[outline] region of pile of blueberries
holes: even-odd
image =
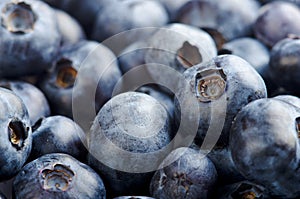
[[[300,198],[300,63],[300,0],[45,0],[0,0],[0,199],[43,199],[209,199],[243,199]]]

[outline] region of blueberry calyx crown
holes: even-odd
[[[73,171],[68,167],[64,165],[60,164],[55,164],[53,167],[53,169],[46,169],[42,170],[40,174],[41,176],[41,183],[44,190],[54,191],[56,192],[65,191],[71,186],[73,178],[75,175]]]
[[[36,15],[31,8],[32,7],[24,2],[18,2],[16,3],[10,3],[6,4],[2,10],[1,15],[1,25],[5,28],[10,32],[12,33],[23,34],[31,32],[34,30],[34,25],[37,19]]]
[[[185,68],[189,68],[193,66],[202,62],[202,57],[200,53],[199,54],[199,49],[195,46],[194,46],[187,41],[185,41],[182,46],[177,52],[176,60],[181,66]]]
[[[24,145],[24,143],[28,136],[29,127],[24,127],[24,124],[21,122],[17,120],[13,121],[11,121],[8,126],[8,131],[9,139],[11,143],[17,150],[21,150]]]
[[[223,71],[222,69],[210,69],[196,73],[196,89],[195,87],[196,92],[196,96],[200,102],[209,102],[213,100],[215,100],[221,97],[225,91],[226,87],[226,76]]]
[[[56,85],[61,88],[68,88],[73,87],[77,76],[77,70],[71,65],[73,64],[72,61],[64,58],[57,62],[56,66],[58,70],[57,69],[56,81]]]
[[[247,183],[243,183],[238,186],[238,187],[231,195],[233,199],[257,199],[261,198],[262,192],[264,192],[257,187]]]

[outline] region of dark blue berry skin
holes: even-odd
[[[254,25],[254,30],[255,36],[267,46],[272,47],[279,41],[285,38],[290,34],[300,34],[300,28],[298,22],[300,19],[300,9],[295,5],[291,3],[283,1],[276,1],[265,5],[261,7],[259,16],[258,16]]]
[[[229,184],[244,180],[244,178],[240,173],[234,164],[233,160],[232,159],[230,150],[226,147],[227,148],[216,148],[212,150],[208,153],[208,157],[214,164],[216,168],[218,175],[218,183],[221,184]]]
[[[203,198],[201,199],[211,198],[214,189],[216,185],[217,179],[217,172],[214,165],[207,157],[203,155],[201,151],[196,150],[188,148],[178,148],[168,155],[166,159],[162,163],[159,170],[155,173],[152,179],[150,187],[150,191],[152,196],[156,198],[163,199],[168,199],[181,198],[192,199]]]
[[[145,54],[147,51],[148,44],[144,41],[137,41],[128,46],[124,49],[122,51],[119,55],[118,58],[120,70],[121,70],[123,74],[124,74],[129,71],[135,67],[145,64]]]
[[[155,198],[143,196],[122,196],[114,198],[115,199],[155,199]]]
[[[0,5],[1,15],[0,38],[0,44],[1,48],[0,55],[0,77],[19,77],[25,75],[35,75],[40,74],[51,67],[51,63],[56,56],[57,55],[61,40],[61,36],[59,32],[54,12],[48,5],[40,1],[30,0],[26,0],[18,2],[7,0],[3,0]]]
[[[158,167],[160,163],[165,156],[155,160],[143,160],[143,165],[138,165],[140,159],[132,157],[132,161],[130,161],[131,168],[135,168],[138,172],[133,172],[126,169],[128,162],[126,157],[115,155],[119,149],[132,153],[141,154],[147,154],[155,152],[168,145],[172,138],[171,126],[167,111],[164,106],[152,97],[143,93],[133,92],[125,92],[114,97],[104,105],[98,113],[91,130],[89,145],[89,163],[103,178],[108,190],[108,194],[113,197],[125,195],[145,195],[149,194],[149,186],[153,173],[150,169],[145,172],[140,170],[144,165],[153,165],[154,169]],[[107,139],[113,143],[118,149],[112,148],[105,140]],[[102,157],[106,155],[106,151],[103,156],[103,150],[107,151],[111,155],[108,157]],[[109,158],[110,162],[101,162],[99,161]],[[114,165],[116,164],[120,166],[117,169]],[[113,165],[110,168],[107,164]],[[104,135],[106,139],[102,139]],[[96,125],[98,122],[100,126]]]
[[[219,54],[231,54],[236,55],[242,58],[251,64],[257,71],[262,77],[265,77],[268,71],[266,71],[269,63],[270,58],[270,54],[268,48],[263,44],[259,41],[253,38],[248,37],[244,37],[242,38],[238,38],[224,44],[219,52]]]
[[[34,125],[40,118],[49,116],[50,114],[50,108],[47,100],[45,96],[38,88],[33,85],[32,84],[21,81],[10,81],[2,80],[4,81],[0,81],[0,87],[3,87],[8,89],[14,92],[17,96],[21,98],[25,105],[27,109],[29,116],[31,125]]]
[[[35,159],[43,155],[51,153],[64,153],[68,154],[77,159],[83,162],[86,161],[87,155],[87,151],[84,145],[86,141],[85,134],[81,128],[75,122],[68,118],[63,116],[52,116],[40,120],[37,124],[33,126],[33,137],[32,144],[31,159]]]
[[[275,197],[284,198],[295,198],[300,196],[300,187],[299,183],[300,178],[299,171],[299,130],[300,112],[298,108],[288,103],[274,99],[261,99],[253,102],[244,107],[237,115],[235,120],[232,126],[229,145],[234,163],[243,176],[249,180],[262,185]]]
[[[276,85],[284,88],[291,93],[299,95],[300,93],[298,88],[300,84],[299,76],[300,74],[300,40],[297,36],[293,38],[291,35],[291,38],[287,38],[280,41],[272,48],[271,52],[269,68],[268,72],[271,79]]]
[[[281,1],[279,0],[259,0],[260,3],[265,4],[275,1]],[[300,1],[298,0],[285,0],[288,2],[294,3],[296,5],[300,6]]]
[[[244,180],[246,181],[242,181],[235,183],[226,185],[226,186],[219,187],[216,195],[215,198],[222,199],[267,199],[271,199],[266,190],[263,186],[256,184],[252,182],[248,181]]]
[[[178,12],[178,16],[177,17],[179,22],[202,28],[213,30],[217,32],[227,41],[237,38],[246,36],[250,36],[252,32],[252,26],[258,14],[259,4],[254,0],[239,1],[231,0],[226,0],[221,3],[217,0],[203,1],[192,0],[185,3],[182,7]]]
[[[45,2],[54,7],[64,11],[68,13],[78,21],[83,27],[88,36],[89,35],[92,29],[92,28],[98,12],[99,12],[102,6],[106,4],[111,2],[113,0],[84,0],[86,1],[78,0],[42,0]]]
[[[190,89],[199,102],[199,111],[200,117],[197,135],[195,140],[197,144],[201,144],[210,126],[214,124],[221,128],[221,135],[218,142],[218,146],[227,146],[231,124],[235,116],[241,108],[250,102],[258,99],[267,97],[266,87],[264,81],[254,68],[247,62],[238,56],[232,55],[222,55],[214,58],[210,61],[192,67],[184,72],[184,76],[191,86]],[[175,117],[177,121],[179,121],[180,107],[175,100]],[[185,95],[186,91],[180,91],[179,95]],[[219,133],[218,130],[213,130],[210,132]],[[220,120],[225,117],[225,121]],[[211,112],[213,108],[215,111]],[[210,118],[214,116],[213,120]]]
[[[57,20],[59,31],[61,35],[62,39],[61,40],[61,45],[69,45],[74,44],[83,40],[86,38],[84,31],[79,23],[67,13],[61,10],[57,9],[54,9]]]
[[[0,181],[6,180],[14,176],[20,170],[30,154],[32,142],[32,133],[30,125],[30,122],[27,110],[22,100],[16,95],[12,91],[2,88],[0,88],[0,131],[2,132],[0,135],[0,155]]]
[[[86,79],[78,80],[91,85],[84,85],[88,88],[90,86],[98,85],[96,93],[96,97],[94,97],[95,93],[92,94],[94,98],[90,100],[95,101],[96,111],[98,111],[106,101],[110,99],[114,86],[121,76],[121,73],[117,64],[118,63],[111,63],[111,61],[116,59],[114,54],[106,47],[100,43],[89,41],[83,41],[73,45],[67,46],[63,48],[61,53],[54,65],[53,69],[44,77],[42,77],[39,85],[41,89],[45,94],[49,101],[51,109],[53,114],[67,116],[71,118],[73,117],[72,111],[72,94],[77,74],[81,67],[84,67],[84,70],[81,70],[81,77],[88,78],[88,82]],[[89,96],[91,91],[89,89],[82,89],[80,94],[83,96]],[[84,107],[77,107],[82,108],[81,113],[83,117],[90,114]],[[101,74],[101,78],[96,74]],[[78,96],[73,96],[75,98]]]
[[[58,153],[54,153],[52,154],[48,154],[37,159],[25,165],[16,177],[13,183],[13,187],[16,199],[48,198],[55,199],[67,199],[71,198],[78,199],[84,198],[89,199],[106,199],[106,193],[104,185],[101,178],[88,166],[80,162],[74,158],[66,154]]]
[[[101,42],[108,38],[117,34],[121,32],[136,28],[153,27],[160,27],[168,23],[169,20],[167,12],[160,2],[156,1],[148,0],[129,0],[125,1],[119,0],[115,0],[108,3],[103,6],[98,14],[96,19],[94,25],[92,33],[92,38],[96,40]],[[140,39],[144,39],[148,36],[150,32],[146,31],[145,33],[135,35],[129,35],[121,42],[131,43]],[[127,13],[131,13],[130,15]]]

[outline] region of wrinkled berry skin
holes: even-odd
[[[75,122],[68,118],[63,116],[53,116],[42,119],[33,127],[33,139],[32,144],[31,159],[35,159],[43,155],[51,153],[64,153],[68,154],[77,159],[81,161],[86,161],[87,150],[86,149],[83,142],[86,142],[85,134],[81,128]]]
[[[265,77],[267,72],[267,68],[269,63],[270,55],[268,48],[258,40],[248,37],[242,37],[244,38],[239,38],[226,43],[222,46],[222,48],[219,52],[219,53],[230,54],[236,55],[244,59],[252,65],[262,77]]]
[[[16,95],[13,92],[3,88],[0,88],[0,131],[2,132],[0,135],[0,154],[1,152],[0,161],[0,181],[6,180],[14,176],[18,172],[19,172],[30,154],[32,142],[32,133],[30,125],[30,122],[27,110],[22,100]]]
[[[1,14],[0,37],[0,44],[1,48],[0,55],[0,77],[19,77],[25,75],[35,75],[40,74],[51,67],[51,63],[57,54],[60,44],[61,38],[55,18],[54,11],[46,4],[44,2],[32,0],[26,0],[18,2],[8,0],[4,0],[0,5]]]
[[[73,117],[72,108],[72,98],[76,99],[81,96],[72,96],[74,86],[76,78],[85,88],[80,90],[77,92],[82,96],[92,96],[91,102],[95,102],[95,108],[97,112],[106,101],[110,99],[114,86],[121,76],[121,73],[117,64],[111,62],[116,59],[114,54],[105,46],[99,43],[90,41],[83,41],[73,45],[67,46],[63,48],[53,68],[46,76],[41,78],[39,85],[41,89],[45,94],[49,101],[51,109],[54,114],[67,116],[71,118]],[[77,107],[83,117],[91,114],[83,107]],[[94,92],[86,88],[97,85],[96,96],[95,98],[95,93],[89,93]],[[85,68],[80,71],[81,75],[79,79],[77,75],[81,67]]]
[[[237,115],[235,120],[232,126],[229,145],[234,163],[243,176],[249,180],[265,186],[273,196],[283,198],[294,198],[300,196],[300,187],[299,183],[300,177],[298,169],[299,161],[299,142],[298,138],[299,132],[300,110],[293,105],[274,99],[261,99],[253,102],[244,107]]]
[[[187,24],[201,28],[213,30],[219,33],[221,37],[223,37],[225,41],[229,41],[236,38],[247,36],[251,35],[252,31],[252,26],[258,14],[259,4],[254,0],[247,0],[243,1],[233,0],[226,0],[221,3],[217,0],[203,1],[191,0],[186,3],[178,12],[178,21],[182,23]]]
[[[4,81],[0,81],[0,87],[3,87],[8,89],[14,92],[17,96],[21,98],[25,105],[27,109],[29,115],[31,126],[35,124],[40,118],[49,116],[50,114],[50,108],[47,100],[45,96],[38,88],[33,85],[32,84],[21,81],[8,81],[2,80]]]
[[[150,169],[145,172],[141,171],[146,165],[153,165],[153,168],[157,168],[164,157],[158,158],[158,160],[142,159],[138,156],[129,158],[132,160],[128,163],[128,160],[117,152],[121,149],[127,152],[150,155],[149,153],[155,152],[168,145],[172,138],[170,120],[167,111],[164,106],[152,97],[143,93],[133,92],[125,92],[114,97],[110,100],[100,109],[92,127],[88,145],[90,154],[88,159],[89,163],[95,170],[99,172],[107,186],[108,194],[113,197],[125,195],[147,195],[151,178],[153,173]],[[137,161],[143,161],[142,165],[138,165]],[[112,147],[106,139],[113,143]],[[109,161],[101,162],[99,161],[109,159]],[[131,168],[126,169],[129,163]],[[134,167],[135,172],[131,171]],[[107,137],[104,140],[103,136]],[[114,145],[117,149],[113,148]]]
[[[197,144],[201,144],[209,128],[216,136],[219,130],[214,130],[217,126],[222,131],[218,143],[221,146],[227,146],[231,124],[235,116],[241,108],[250,102],[258,99],[267,97],[266,87],[264,81],[254,68],[247,62],[238,56],[232,55],[222,55],[214,58],[210,61],[195,66],[189,69],[184,72],[185,79],[189,82],[191,91],[198,100],[200,117],[197,135],[195,140]],[[180,108],[177,101],[175,101],[175,117],[178,122],[180,114]],[[182,90],[178,94],[182,96],[186,94],[186,91]],[[221,120],[225,117],[225,121]]]
[[[265,5],[265,6],[261,7],[259,16],[258,16],[254,25],[254,32],[256,37],[266,45],[270,47],[274,46],[277,42],[285,38],[290,34],[300,34],[300,28],[297,21],[300,21],[300,9],[295,5],[291,3],[282,1],[276,1]]]
[[[252,182],[248,181],[244,180],[246,181],[242,181],[235,183],[226,185],[219,188],[215,197],[215,198],[222,199],[236,199],[241,198],[245,199],[250,198],[254,198],[271,199],[266,190],[263,186],[256,184]]]
[[[13,187],[16,199],[48,198],[57,199],[82,198],[93,199],[97,198],[102,199],[106,199],[106,193],[104,185],[101,178],[88,166],[80,162],[74,158],[66,154],[58,153],[51,154],[48,154],[37,159],[25,165],[21,172],[16,177],[13,183]]]
[[[145,0],[130,0],[124,1],[120,0],[116,0],[106,4],[101,8],[101,12],[99,12],[95,21],[92,33],[92,38],[97,41],[101,42],[108,38],[124,31],[136,28],[151,27],[160,27],[166,24],[169,20],[167,12],[163,6],[159,1]],[[143,39],[148,36],[148,32],[145,32],[145,34],[137,35],[128,35],[127,41],[135,41],[141,39]],[[130,15],[127,13],[131,13]],[[106,24],[110,24],[109,26]]]
[[[233,160],[232,159],[230,150],[226,147],[227,148],[216,148],[212,150],[208,153],[208,157],[214,164],[216,168],[218,175],[218,183],[221,184],[227,184],[234,183],[239,181],[244,180],[244,178],[240,173],[234,164]]]
[[[190,199],[195,199],[200,198],[205,199],[211,197],[217,181],[217,172],[213,163],[205,156],[200,151],[188,148],[178,148],[169,154],[166,159],[161,163],[160,169],[154,175],[151,182],[150,189],[151,195],[156,198],[165,199],[183,198]],[[173,163],[169,164],[171,160]]]
[[[59,31],[61,35],[61,45],[71,45],[81,41],[85,39],[86,37],[84,31],[79,23],[67,13],[61,10],[55,9],[55,13],[57,20]]]
[[[299,77],[300,73],[300,39],[297,37],[293,38],[287,38],[280,41],[272,48],[271,52],[269,68],[269,75],[272,81],[278,86],[280,86],[292,93],[300,94],[300,92],[297,88],[299,87],[300,83]]]

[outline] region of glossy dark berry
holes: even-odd
[[[270,54],[268,48],[258,40],[248,37],[242,37],[244,38],[239,38],[226,43],[222,46],[222,48],[219,52],[219,54],[231,54],[236,55],[242,58],[251,64],[257,71],[262,77],[265,77],[267,72],[267,68],[269,63],[270,58]]]
[[[56,9],[55,12],[56,18],[58,25],[59,31],[62,37],[61,41],[61,45],[69,45],[74,44],[83,40],[86,38],[84,31],[81,26],[77,21],[64,11]]]
[[[29,116],[31,125],[35,124],[40,118],[49,116],[50,114],[50,108],[47,100],[45,96],[38,88],[31,84],[21,81],[8,81],[2,80],[4,81],[0,81],[0,87],[3,87],[8,89],[14,92],[17,96],[21,98],[25,105],[27,109]]]
[[[165,156],[161,157],[153,156],[153,153],[167,146],[172,138],[170,121],[167,111],[163,105],[152,97],[143,93],[133,92],[125,92],[114,97],[104,105],[98,113],[91,130],[89,137],[89,165],[99,172],[107,186],[109,195],[115,196],[130,195],[142,195],[147,194],[150,182],[153,172],[159,165],[162,160]],[[127,155],[119,152],[119,150],[125,151]],[[133,155],[128,157],[127,152]],[[142,160],[139,156],[145,156]]]
[[[77,99],[78,97],[83,96],[87,97],[91,96],[91,102],[96,102],[95,111],[98,111],[103,104],[111,97],[114,86],[121,76],[121,73],[118,66],[114,61],[116,60],[115,55],[105,46],[99,43],[90,41],[83,41],[73,45],[67,46],[63,48],[52,69],[46,76],[41,78],[40,87],[45,94],[49,101],[53,114],[63,115],[71,118],[73,117],[72,106],[72,97]],[[74,86],[76,79],[81,83],[84,84],[84,88],[79,90],[80,96],[72,95]],[[84,118],[91,113],[85,109],[87,107],[77,107]],[[96,93],[91,93],[91,89],[86,89],[94,85],[98,85]],[[84,68],[81,72],[80,78],[78,78],[78,74],[81,67]]]
[[[0,181],[8,179],[14,176],[20,170],[30,154],[32,142],[32,132],[30,126],[30,122],[27,110],[22,100],[15,94],[11,91],[0,87],[0,131],[3,133],[0,133]]]
[[[300,91],[297,89],[300,84],[299,76],[300,74],[300,41],[299,37],[287,38],[280,41],[272,48],[270,60],[269,68],[268,72],[271,79],[276,85],[284,88],[290,92],[296,94],[300,94]]]
[[[155,199],[155,198],[143,196],[122,196],[114,198],[115,199]]]
[[[40,120],[32,127],[33,135],[32,148],[31,155],[31,159],[35,159],[43,155],[51,153],[64,153],[68,154],[81,161],[86,161],[87,150],[84,145],[86,141],[85,134],[81,128],[73,121],[67,117],[59,116],[52,116]]]
[[[152,179],[150,189],[151,195],[156,198],[163,199],[171,199],[178,198],[195,199],[199,198],[206,199],[210,198],[216,185],[217,179],[217,172],[213,163],[205,156],[200,151],[188,148],[179,148],[174,151],[170,154],[167,157],[162,163],[159,170],[155,173]]]
[[[260,99],[246,105],[237,115],[232,127],[230,137],[230,148],[233,160],[236,166],[243,176],[247,179],[262,185],[274,196],[282,198],[294,198],[300,196],[299,182],[300,178],[299,171],[299,129],[300,113],[299,109],[292,105],[276,99]]]
[[[57,199],[83,198],[90,199],[106,199],[106,193],[104,185],[100,177],[88,166],[78,161],[69,155],[57,153],[52,154],[48,154],[37,159],[27,164],[19,173],[14,180],[13,187],[16,199],[48,198]]]
[[[0,3],[1,16],[0,37],[1,37],[0,44],[1,48],[0,55],[0,77],[19,77],[23,75],[34,75],[39,74],[50,68],[53,60],[56,56],[60,46],[61,38],[55,18],[54,12],[48,5],[41,1],[29,0],[17,1],[5,0]]]
[[[92,34],[92,38],[98,41],[103,41],[108,38],[124,31],[136,28],[153,27],[159,27],[165,25],[169,21],[167,12],[166,11],[159,1],[145,0],[131,0],[123,1],[121,0],[112,1],[104,5],[100,13],[99,11],[95,21],[93,30]],[[147,37],[149,32],[146,31],[145,34],[137,35],[128,35],[127,42],[129,43]],[[128,13],[132,13],[129,16]],[[106,24],[110,24],[109,26]]]
[[[204,1],[192,0],[185,3],[179,11],[177,17],[179,22],[202,28],[208,29],[212,32],[218,33],[218,37],[222,37],[223,39],[218,38],[221,42],[223,40],[228,41],[237,38],[251,35],[252,31],[252,26],[258,14],[259,4],[254,0],[236,1],[238,0],[226,0],[221,2],[217,0]]]
[[[265,5],[260,9],[260,13],[254,25],[254,32],[256,37],[261,41],[268,46],[272,47],[279,41],[285,38],[290,34],[300,34],[300,28],[298,22],[300,19],[300,9],[295,5],[291,3],[283,1],[276,1]]]
[[[232,122],[235,116],[241,108],[250,102],[267,96],[266,87],[264,81],[254,68],[247,62],[238,56],[232,55],[222,55],[214,58],[210,61],[195,66],[185,71],[184,75],[187,81],[189,82],[191,90],[198,102],[200,118],[196,140],[197,144],[201,144],[209,129],[211,134],[208,136],[217,136],[222,131],[218,142],[221,146],[228,145],[229,130],[230,130]],[[178,104],[175,104],[175,115],[178,120],[180,112],[180,108]],[[182,96],[186,95],[187,91],[181,90],[179,94]]]

